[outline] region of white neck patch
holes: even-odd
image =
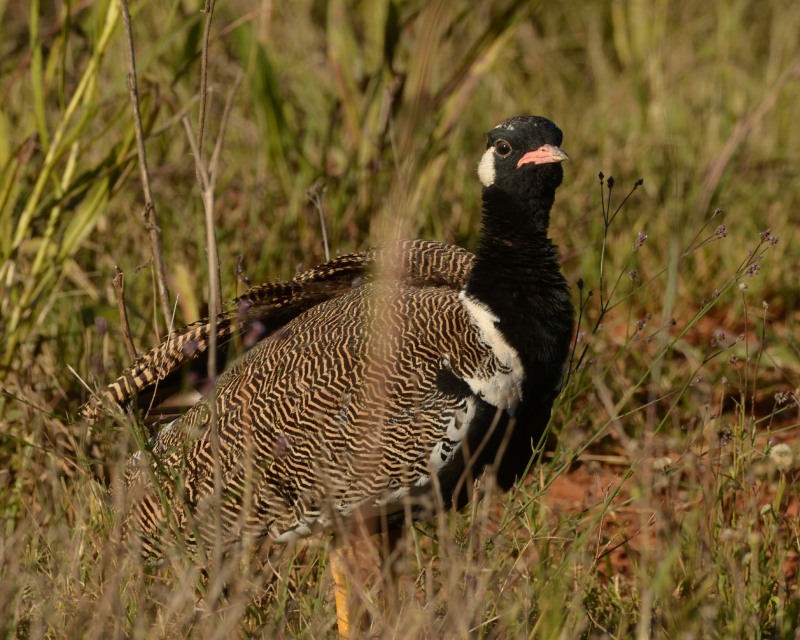
[[[474,393],[496,407],[513,412],[522,398],[522,385],[525,379],[524,369],[518,353],[508,342],[497,327],[498,318],[489,307],[480,301],[468,295],[463,289],[459,295],[459,299],[469,316],[483,343],[489,348],[486,358],[495,360],[492,367],[487,361],[471,375],[465,375],[464,379]],[[487,375],[487,370],[494,370],[493,374]]]
[[[484,153],[478,166],[477,173],[482,183],[486,188],[494,184],[495,176],[495,161],[493,148],[489,148]]]

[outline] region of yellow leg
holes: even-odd
[[[350,615],[347,580],[347,570],[343,555],[343,551],[336,547],[332,547],[330,554],[330,559],[331,571],[334,584],[335,606],[336,604],[338,634],[341,639],[350,639]]]
[[[352,629],[353,623],[359,631],[355,633],[361,636],[360,629],[361,621],[355,618],[352,603],[351,592],[354,587],[361,598],[366,597],[364,572],[365,568],[373,575],[382,576],[384,580],[384,598],[385,608],[394,607],[395,589],[395,580],[394,553],[402,534],[391,532],[378,550],[380,558],[376,559],[373,544],[356,544],[353,540],[339,539],[330,549],[329,558],[334,586],[334,593],[337,616],[338,637],[342,640],[348,640],[354,636]],[[354,532],[360,542],[368,542],[369,532]],[[384,571],[379,567],[388,561]]]

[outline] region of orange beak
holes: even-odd
[[[558,147],[554,145],[547,144],[535,150],[528,152],[518,161],[517,169],[526,164],[535,164],[558,163],[568,159],[568,155]]]

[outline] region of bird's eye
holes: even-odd
[[[512,148],[510,144],[505,140],[500,139],[496,142],[494,146],[496,153],[502,157],[507,157],[512,152]]]

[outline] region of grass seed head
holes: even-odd
[[[769,454],[770,459],[778,470],[784,472],[792,470],[794,466],[794,453],[791,447],[786,444],[782,443],[776,445],[770,449]]]

